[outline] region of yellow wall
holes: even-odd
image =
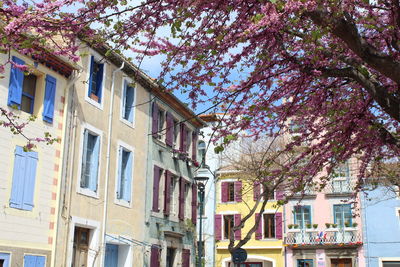
[[[254,207],[255,203],[253,199],[253,185],[242,180],[242,202],[237,202],[221,203],[221,183],[225,181],[233,181],[238,180],[238,173],[229,173],[221,175],[216,187],[216,214],[221,214],[240,213],[242,218],[249,213],[249,208]],[[255,234],[253,234],[251,240],[242,247],[247,251],[248,259],[251,259],[251,256],[256,256],[253,258],[263,257],[275,260],[276,267],[284,266],[283,248],[283,244],[282,240],[275,239],[255,240]],[[231,257],[227,249],[229,241],[222,240],[220,241],[216,241],[216,266],[226,267],[224,259]],[[273,200],[268,202],[265,208],[265,213],[282,212],[282,207],[276,207],[276,201]],[[241,232],[242,239],[255,223],[255,216],[253,215],[246,223]]]

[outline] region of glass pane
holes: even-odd
[[[400,267],[400,261],[384,261],[383,263],[383,267]]]
[[[35,95],[35,91],[37,78],[35,75],[31,74],[24,76],[23,87],[23,92],[29,95],[30,96],[34,97]]]
[[[21,110],[28,113],[33,113],[33,99],[27,96],[23,95],[22,94],[21,105]]]
[[[0,259],[0,267],[3,267],[4,265],[4,260],[2,259]]]

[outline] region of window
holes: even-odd
[[[169,247],[167,248],[166,263],[166,267],[172,267],[174,266],[175,254],[176,249]]]
[[[347,160],[346,162],[338,164],[334,171],[334,177],[343,177],[347,178],[350,177],[350,172],[349,163]]]
[[[164,126],[165,117],[164,116],[165,112],[163,110],[159,109],[158,112],[158,125],[157,129],[159,138],[161,138],[163,132]]]
[[[135,97],[135,91],[134,87],[130,86],[126,80],[125,79],[124,84],[122,99],[122,118],[127,121],[131,123],[133,123],[134,119],[134,115]]]
[[[98,178],[99,161],[100,149],[100,136],[97,135],[91,132],[87,129],[85,129],[84,132],[83,148],[82,163],[81,180],[80,185],[81,188],[89,189],[90,191],[97,192]]]
[[[198,150],[199,158],[201,166],[205,166],[206,164],[206,145],[204,141],[200,141],[198,145]]]
[[[36,173],[38,158],[38,153],[33,151],[25,152],[21,146],[17,146],[15,150],[14,166],[13,173],[13,177],[11,193],[10,202],[10,207],[23,210],[27,210],[31,211],[34,205],[33,202],[34,198],[35,184]]]
[[[338,225],[338,226],[342,228],[346,226],[351,226],[352,224],[352,218],[351,205],[349,204],[340,204],[338,205],[333,205],[334,219],[334,223]]]
[[[92,55],[90,61],[89,80],[88,97],[97,103],[101,103],[102,93],[103,84],[103,80],[104,64],[101,63],[94,58]]]
[[[382,267],[400,267],[400,261],[382,261]]]
[[[76,267],[87,266],[88,260],[89,245],[90,233],[90,229],[78,227],[75,227],[74,235],[73,248],[72,263],[72,267]]]
[[[242,182],[240,181],[237,181],[233,182],[222,182],[221,185],[221,202],[233,202],[233,201],[237,202],[241,202],[242,200],[241,196]]]
[[[45,264],[46,260],[45,256],[31,255],[24,255],[24,267],[45,267]]]
[[[235,201],[235,197],[234,182],[229,182],[228,185],[228,202]]]
[[[132,152],[128,150],[121,146],[119,148],[118,172],[117,189],[117,199],[122,200],[129,202],[131,201],[131,195],[132,173],[132,169],[133,157]]]
[[[331,267],[351,267],[352,265],[352,259],[348,258],[341,258],[339,259],[331,259]]]
[[[311,259],[298,259],[297,262],[297,267],[313,267],[313,260]]]
[[[229,239],[229,237],[231,230],[234,226],[234,215],[224,215],[223,218],[224,235],[223,236],[224,239]]]
[[[299,225],[301,229],[302,228],[305,229],[307,224],[311,224],[311,210],[310,206],[295,206],[294,209],[294,223]]]
[[[263,236],[265,239],[270,238],[275,238],[275,215],[273,214],[263,214],[263,220],[264,224],[263,226],[264,232]]]
[[[0,267],[10,267],[10,254],[8,253],[0,253]]]
[[[119,246],[114,244],[111,244],[107,243],[106,246],[105,260],[104,265],[108,267],[108,266],[111,267],[118,266],[118,256]]]
[[[11,69],[10,78],[8,100],[8,106],[17,106],[17,108],[27,113],[34,114],[35,106],[38,102],[35,96],[36,94],[39,76],[31,73],[26,75],[19,69],[13,66]],[[54,106],[56,86],[56,79],[47,73],[45,81],[45,92],[43,102],[43,120],[47,122],[52,123],[54,114]],[[20,65],[25,65],[24,61],[14,56],[12,58],[13,62]]]

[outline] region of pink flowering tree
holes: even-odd
[[[145,0],[141,2],[121,0],[109,1],[76,1],[68,0],[52,1],[46,0],[36,4],[31,4],[8,0],[2,2],[0,9],[3,27],[0,33],[0,49],[6,53],[11,49],[34,55],[36,46],[43,46],[57,54],[77,60],[77,47],[75,41],[78,36],[94,43],[102,43],[105,39],[115,51],[132,50],[144,55],[166,54],[166,59],[162,64],[163,70],[159,78],[168,88],[187,91],[194,106],[203,101],[211,101],[218,109],[229,112],[230,116],[224,119],[225,128],[219,128],[215,139],[245,132],[252,137],[286,135],[291,137],[285,149],[299,152],[296,159],[283,168],[285,174],[296,178],[295,184],[304,184],[324,168],[329,172],[339,163],[356,156],[362,162],[359,177],[365,175],[367,167],[380,165],[374,163],[397,159],[399,153],[400,85],[400,9],[398,1],[332,0],[265,0],[261,1],[205,0]],[[158,36],[159,31],[167,29],[170,33],[167,37]],[[63,35],[64,45],[54,40],[57,35]],[[97,29],[96,34],[89,29],[90,25]],[[212,98],[207,98],[212,87]],[[223,150],[224,146],[217,146],[218,151]],[[307,147],[300,150],[295,147]]]

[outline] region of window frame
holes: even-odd
[[[197,144],[197,147],[198,159],[201,167],[206,165],[207,160],[206,158],[206,154],[207,146],[204,140],[199,140]],[[204,148],[203,146],[204,143]]]
[[[231,229],[233,227],[234,227],[235,214],[222,214],[222,240],[229,240],[229,236],[230,230],[228,231],[228,235],[226,238],[225,234],[226,234],[225,217],[226,217],[230,216],[232,219],[231,225],[232,225],[229,229]]]
[[[299,229],[306,229],[306,225],[307,223],[304,218],[304,209],[306,206],[309,210],[310,218],[310,222],[308,223],[312,224],[313,223],[312,216],[312,209],[311,205],[301,205],[297,206],[293,206],[293,215],[294,221],[293,219],[294,224],[298,224],[299,225]],[[296,208],[299,207],[301,208],[301,214],[302,220],[301,218],[301,223],[297,223]]]
[[[382,258],[378,258],[379,263],[379,267],[383,267],[383,263],[386,262],[394,262],[392,261],[396,262],[396,261],[400,262],[400,257],[380,257]]]
[[[23,83],[22,87],[21,96],[21,101],[20,110],[26,113],[32,114],[32,115],[34,114],[35,106],[35,101],[36,93],[40,77],[35,73],[31,73],[28,75],[24,75]],[[28,76],[34,76],[35,78],[35,83],[33,92],[34,90],[34,95],[24,92],[24,87],[25,81]],[[22,100],[24,96],[30,99],[31,103],[30,110],[29,112],[22,109],[22,104],[23,100]]]
[[[114,202],[115,204],[129,208],[132,208],[133,196],[133,191],[134,169],[134,165],[135,161],[134,152],[134,147],[131,146],[122,141],[118,140],[117,144],[116,155],[116,168],[115,175],[114,198]],[[132,160],[131,173],[131,184],[130,201],[127,201],[121,198],[121,199],[118,198],[117,193],[119,189],[118,186],[118,180],[120,179],[119,174],[119,164],[120,158],[119,149],[121,148],[126,151],[131,153]]]
[[[104,99],[105,85],[106,79],[107,65],[107,61],[103,59],[101,55],[96,52],[92,50],[89,51],[87,67],[86,84],[87,84],[85,90],[85,100],[90,104],[101,110],[103,110],[104,106]],[[102,85],[100,89],[101,91],[101,98],[100,102],[97,102],[89,97],[90,78],[91,62],[91,56],[93,56],[95,61],[98,62],[103,62],[99,64],[104,64],[103,71]]]
[[[122,80],[121,92],[120,111],[120,120],[125,124],[133,128],[135,127],[136,104],[137,86],[134,87],[130,86],[132,87],[134,91],[133,95],[132,112],[133,113],[132,117],[132,122],[124,118],[125,112],[125,106],[126,90],[129,85],[133,83],[133,80],[125,76]],[[126,84],[127,86],[124,85]]]
[[[76,186],[76,192],[83,195],[94,198],[99,199],[100,184],[101,168],[102,162],[101,158],[102,152],[102,141],[103,132],[100,130],[89,124],[85,123],[80,126],[82,127],[81,128],[80,135],[82,139],[80,142],[80,147],[78,157],[79,157],[78,174],[79,179]],[[79,185],[81,184],[82,172],[83,155],[84,135],[85,130],[87,130],[95,135],[97,135],[99,139],[99,159],[97,181],[97,192],[93,191],[88,188],[83,188]]]
[[[262,235],[262,239],[266,240],[275,239],[276,239],[276,222],[275,213],[272,213],[266,212],[262,214],[262,228],[263,232]],[[272,215],[273,229],[273,237],[266,237],[265,233],[266,233],[266,227],[265,217],[271,215]]]
[[[350,222],[349,222],[351,226],[349,227],[352,227],[353,220],[352,215],[352,209],[351,204],[333,204],[332,209],[333,214],[334,224],[337,224],[337,227],[340,228],[346,228],[345,223],[346,222],[345,219],[346,219],[345,216],[344,207],[350,207]],[[339,225],[337,221],[336,212],[335,208],[337,207],[341,207],[340,213],[341,219],[342,221],[343,219],[343,225]]]

